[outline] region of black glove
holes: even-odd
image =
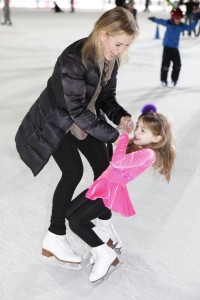
[[[149,17],[148,19],[154,22],[155,21],[155,17]]]

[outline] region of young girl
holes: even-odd
[[[111,265],[116,265],[119,261],[115,251],[108,246],[105,239],[97,232],[91,220],[101,216],[109,209],[119,213],[125,216],[130,216],[136,214],[132,205],[127,191],[126,184],[136,178],[151,166],[161,174],[169,182],[172,169],[175,157],[175,149],[172,143],[172,134],[170,125],[166,117],[156,111],[156,107],[152,105],[148,105],[143,108],[142,113],[139,118],[134,131],[134,137],[131,141],[124,130],[118,139],[116,148],[109,166],[102,174],[90,187],[86,193],[86,198],[84,198],[85,191],[75,199],[67,210],[66,216],[69,221],[70,228],[83,240],[92,247],[91,251],[94,258],[94,265],[89,277],[90,282],[94,282],[105,276]]]

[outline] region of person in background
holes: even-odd
[[[198,3],[192,0],[190,0],[186,2],[183,1],[185,0],[180,0],[178,4],[178,8],[179,7],[184,5],[186,8],[184,21],[186,25],[187,24],[191,25],[191,24],[193,20],[192,15],[193,11],[197,9],[198,7]],[[188,31],[188,35],[191,36],[191,31]],[[193,30],[194,32],[194,36],[195,34],[195,30]],[[184,36],[184,31],[183,34]]]
[[[53,8],[55,12],[55,13],[59,13],[64,11],[58,6],[56,2],[52,2],[54,3],[54,8]]]
[[[75,12],[75,0],[71,0],[70,2],[71,4],[71,8],[70,12],[73,13]]]
[[[200,7],[196,7],[193,11],[192,16],[192,18],[198,20],[198,24],[199,22],[198,26],[196,27],[198,27],[196,31],[195,30],[195,35],[197,38],[200,34],[200,21],[199,23],[200,18]]]
[[[171,18],[167,20],[154,17],[149,17],[148,19],[158,24],[162,25],[166,27],[166,29],[163,41],[163,47],[164,45],[163,51],[161,69],[160,77],[161,83],[164,87],[168,86],[168,73],[171,61],[173,65],[171,76],[171,83],[174,88],[177,84],[179,77],[181,66],[181,61],[179,49],[178,50],[179,45],[180,33],[186,31],[193,30],[196,26],[198,21],[196,20],[190,25],[185,25],[187,24],[180,22],[183,17],[183,13],[180,8],[176,8],[171,11]]]
[[[131,202],[126,185],[130,182],[135,179],[151,166],[161,174],[169,183],[175,158],[176,151],[173,142],[172,132],[170,123],[164,115],[157,112],[155,105],[147,105],[142,109],[142,113],[139,117],[134,132],[134,138],[131,140],[120,124],[118,128],[121,134],[117,141],[117,144],[110,165],[94,183],[89,188],[74,199],[66,210],[66,218],[68,219],[71,230],[90,246],[94,264],[89,276],[90,282],[96,282],[106,275],[111,265],[117,266],[119,260],[115,250],[108,246],[109,236],[99,236],[96,231],[92,220],[100,217],[110,209],[126,217],[134,216],[135,211]]]
[[[130,114],[117,102],[116,95],[117,74],[120,63],[126,56],[129,48],[138,33],[138,28],[132,15],[128,10],[121,7],[117,7],[104,13],[96,22],[92,31],[88,37],[76,41],[67,47],[58,58],[51,76],[47,82],[47,86],[25,116],[18,130],[15,138],[17,150],[25,164],[30,168],[35,176],[42,170],[52,156],[60,169],[61,177],[54,193],[50,225],[42,243],[42,254],[47,257],[54,256],[59,260],[76,264],[81,264],[81,257],[74,252],[69,244],[66,233],[65,214],[66,207],[71,201],[75,190],[83,175],[83,165],[80,152],[86,157],[93,171],[95,181],[108,166],[110,160],[108,146],[117,140],[120,131],[107,122],[106,116],[116,125],[124,126],[128,134],[133,130],[133,122]],[[121,241],[113,228],[111,221],[112,214],[109,208],[100,218],[101,225],[120,246]]]
[[[127,4],[127,6],[126,6],[128,10],[132,13],[135,20],[136,22],[137,20],[137,9],[134,7],[135,3],[133,0],[130,0]]]
[[[7,25],[5,24],[9,25],[13,25],[12,24],[10,16],[11,15],[10,8],[10,0],[4,0],[4,5],[3,9],[4,17],[4,22],[0,23],[3,25]]]
[[[149,12],[149,10],[150,12],[149,7],[151,0],[145,0],[145,7],[144,12]]]
[[[116,0],[115,3],[116,7],[122,7],[126,8],[126,0]]]

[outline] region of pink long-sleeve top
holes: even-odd
[[[92,200],[96,200],[98,198],[102,198],[104,205],[112,210],[120,213],[125,216],[130,216],[135,214],[135,211],[132,205],[126,186],[126,184],[134,179],[140,175],[154,163],[156,156],[156,154],[153,150],[146,148],[127,154],[126,153],[127,146],[129,142],[129,138],[127,134],[122,134],[120,137],[113,155],[111,162],[109,166],[102,174],[90,187],[86,194],[86,197]]]

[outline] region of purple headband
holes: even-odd
[[[151,104],[148,104],[143,107],[141,112],[143,113],[141,114],[145,114],[149,111],[153,111],[155,114],[157,111],[157,109],[155,105]]]
[[[164,130],[163,129],[163,123],[157,112],[157,109],[155,105],[151,104],[145,104],[147,105],[143,106],[142,111],[141,109],[142,115],[148,114],[148,112],[153,112],[153,115],[157,117],[158,121],[159,121],[161,126],[161,130],[160,134],[161,136]]]

